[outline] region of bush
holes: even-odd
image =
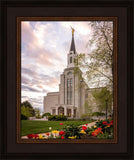
[[[42,118],[46,117],[47,118],[52,115],[48,112],[46,114],[45,112],[42,116]]]
[[[67,116],[61,115],[52,115],[48,117],[48,120],[51,121],[66,121],[67,120]]]
[[[90,120],[92,116],[91,114],[83,114],[82,113],[81,118],[83,121],[88,120]]]
[[[72,137],[72,136],[76,136],[76,139],[81,139],[81,133],[80,135],[81,127],[79,126],[75,126],[72,124],[71,124],[63,128],[64,132],[65,130],[65,138]]]
[[[102,139],[112,139],[113,137],[113,132],[110,133],[110,134],[107,132],[102,133],[104,134],[100,134],[96,137]]]
[[[96,124],[94,124],[98,127],[96,128],[102,128],[103,133],[104,132],[108,132],[108,133],[112,132],[113,128],[113,125],[110,125],[110,126],[106,128],[106,127],[108,123],[109,125],[111,121],[112,120],[106,119],[105,120],[96,122]],[[103,124],[103,122],[106,122],[107,124]]]
[[[40,115],[36,115],[35,118],[37,119],[41,119],[41,116]]]
[[[48,117],[48,120],[51,121],[55,121],[56,119],[56,115],[52,115]]]
[[[73,119],[69,118],[69,119],[66,120],[69,121],[96,121],[92,119],[91,118],[87,119],[81,118],[77,119]]]
[[[105,116],[105,113],[99,112],[93,112],[92,116],[98,116],[96,117],[101,116]]]
[[[28,117],[22,114],[21,115],[21,120],[27,120],[28,118]]]

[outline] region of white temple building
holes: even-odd
[[[74,29],[72,29],[72,38],[70,50],[67,56],[67,68],[65,68],[63,73],[60,76],[59,92],[53,92],[47,93],[47,96],[44,96],[43,106],[44,110],[44,113],[48,112],[52,114],[53,115],[65,115],[71,118],[81,118],[81,115],[86,113],[86,109],[85,104],[86,98],[87,100],[90,95],[90,97],[92,96],[90,91],[93,89],[89,89],[88,85],[83,81],[81,80],[82,74],[81,70],[79,69],[78,73],[74,72],[75,67],[74,60],[77,56],[78,55],[75,48],[74,35]]]

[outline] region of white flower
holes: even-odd
[[[53,128],[49,127],[49,131],[50,130]]]

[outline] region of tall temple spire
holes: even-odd
[[[74,28],[71,27],[72,31],[72,38],[70,50],[71,51],[75,52],[74,53],[75,55],[76,52],[74,40],[74,30],[75,32]]]
[[[67,56],[67,68],[75,67],[74,61],[77,57],[77,53],[75,48],[74,37],[74,30],[75,32],[74,28],[71,27],[72,31],[72,38],[70,50]]]

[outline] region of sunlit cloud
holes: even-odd
[[[67,55],[69,51],[72,37],[71,36],[71,26],[75,28],[75,41],[76,49],[78,53],[89,53],[91,49],[88,45],[89,37],[91,33],[91,30],[87,22],[46,22],[24,21],[21,25],[22,30],[21,31],[21,90],[22,102],[28,100],[32,104],[34,108],[40,108],[40,110],[43,110],[43,97],[47,95],[48,92],[55,92],[59,91],[60,76],[63,72],[67,65]]]

